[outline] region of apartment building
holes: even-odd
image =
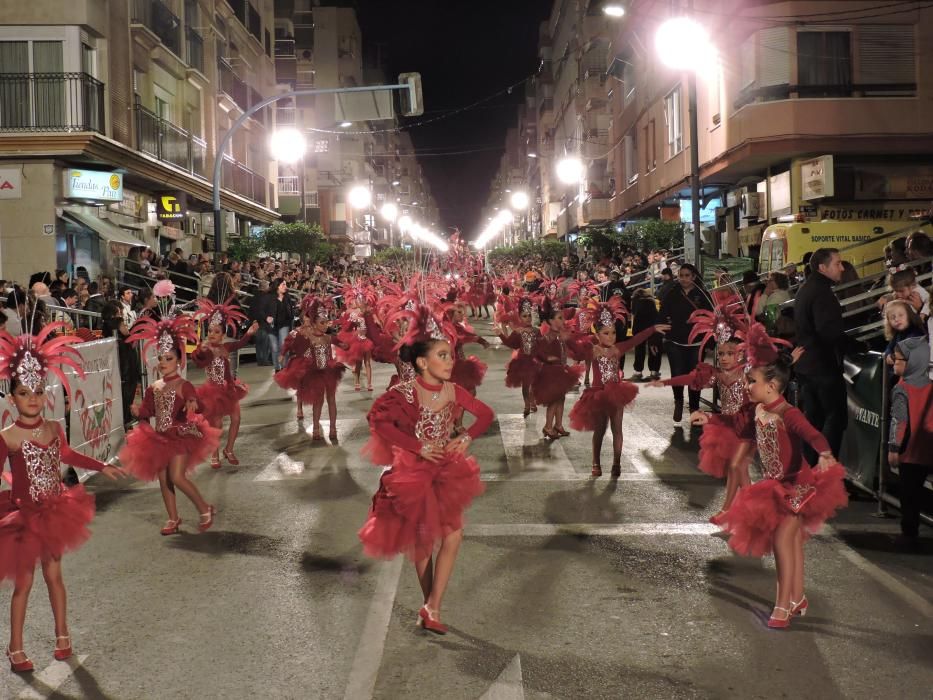
[[[436,221],[437,210],[407,133],[397,130],[398,124],[391,107],[392,95],[378,92],[379,119],[353,117],[358,108],[352,97],[327,95],[299,97],[290,104],[280,102],[278,124],[293,124],[305,134],[309,147],[304,160],[292,166],[279,165],[280,212],[283,216],[320,224],[329,240],[362,258],[379,248],[402,243],[397,228],[378,214],[385,202],[395,202],[401,214],[423,222]],[[365,46],[354,8],[321,6],[311,0],[275,0],[277,81],[282,89],[351,87],[396,81],[385,75],[381,53]],[[364,210],[354,210],[346,199],[350,189],[361,184],[373,191],[373,204]]]
[[[694,14],[708,29],[720,60],[697,75],[698,143],[690,143],[687,75],[664,68],[654,47],[654,33],[671,10],[659,12],[657,3],[635,0],[624,18],[614,25],[609,57],[611,128],[611,216],[618,220],[658,215],[690,221],[690,148],[698,148],[705,246],[709,252],[756,254],[764,227],[781,219],[805,217],[811,220],[902,220],[930,209],[933,192],[933,130],[927,117],[933,100],[933,74],[923,59],[923,38],[933,30],[933,10],[911,4],[864,2],[717,2],[696,0]]]
[[[67,2],[39,0],[30,3],[0,3],[0,183],[0,277],[20,279],[51,266],[94,273],[111,268],[114,259],[135,245],[199,252],[213,250],[212,173],[217,146],[234,119],[274,90],[272,0],[71,0]],[[276,221],[274,179],[266,144],[272,124],[271,110],[263,110],[247,121],[223,155],[221,203],[225,211],[224,239],[246,234],[251,226]]]

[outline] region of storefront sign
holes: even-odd
[[[123,178],[122,174],[114,172],[66,169],[64,186],[66,198],[115,202],[123,202]]]
[[[872,220],[886,220],[899,221],[926,216],[930,209],[926,207],[918,208],[902,205],[883,203],[872,204],[868,203],[855,205],[819,206],[817,218],[824,220],[839,221]],[[801,213],[806,213],[802,206]]]
[[[770,182],[770,204],[771,210],[769,215],[772,217],[777,217],[790,214],[791,210],[791,200],[790,171],[777,174],[771,177]],[[763,191],[763,182],[759,186],[759,191]]]
[[[0,169],[0,199],[18,199],[22,197],[21,176],[21,171],[18,169]]]
[[[163,193],[156,195],[157,207],[157,216],[160,221],[179,221],[183,219],[187,210],[186,195],[184,192],[179,192]]]
[[[827,197],[832,197],[834,193],[833,157],[828,155],[800,163],[801,188],[801,198],[806,201]]]

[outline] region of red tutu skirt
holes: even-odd
[[[464,359],[457,359],[452,370],[450,381],[469,391],[473,391],[481,384],[487,370],[487,365],[472,355]]]
[[[374,344],[370,339],[366,338],[360,339],[356,330],[342,332],[337,334],[337,338],[347,345],[348,349],[335,348],[337,357],[339,361],[351,367],[360,363],[366,355],[373,352]]]
[[[202,415],[198,414],[189,422],[197,428],[197,434],[180,434],[175,426],[164,433],[158,433],[147,421],[141,421],[128,435],[124,446],[120,451],[118,456],[125,470],[141,481],[154,481],[167,467],[169,462],[177,455],[185,455],[185,473],[189,473],[218,449],[223,429],[211,427]]]
[[[376,558],[392,558],[401,552],[413,561],[423,560],[431,555],[436,544],[446,536],[463,528],[463,512],[475,497],[483,493],[484,486],[480,479],[480,469],[475,459],[469,456],[460,455],[435,465],[411,453],[395,449],[392,468],[383,473],[367,519],[358,534],[367,555]]]
[[[60,558],[64,553],[78,549],[91,536],[88,527],[95,514],[94,495],[88,494],[82,484],[63,490],[61,495],[46,497],[39,505],[31,501],[18,507],[12,502],[9,490],[0,494],[0,581],[7,579],[13,580],[19,575],[32,571],[39,562]]]
[[[313,404],[323,399],[327,391],[335,391],[346,369],[343,364],[334,364],[324,369],[318,369],[313,358],[302,357],[292,358],[284,369],[274,375],[274,381],[284,389],[296,391],[298,400],[303,404]]]
[[[837,464],[824,471],[814,470],[805,465],[793,483],[786,483],[771,479],[765,479],[754,484],[740,489],[731,507],[723,518],[723,529],[730,534],[729,546],[741,555],[760,557],[772,552],[775,531],[787,516],[794,514],[793,505],[803,503],[797,512],[806,536],[817,533],[823,524],[849,502],[844,483],[845,469]]]
[[[601,420],[618,410],[622,410],[635,399],[639,391],[637,386],[629,382],[622,381],[607,383],[601,387],[590,387],[584,391],[569,413],[570,426],[577,431],[593,431]]]
[[[754,444],[753,441],[739,439],[733,431],[727,427],[716,424],[709,423],[704,426],[699,441],[699,458],[698,469],[711,476],[721,479],[726,477],[728,472],[728,466],[739,446],[743,444]],[[749,462],[751,455],[749,451]]]
[[[512,358],[507,364],[505,382],[507,387],[512,388],[519,388],[526,384],[531,385],[537,377],[541,365],[534,357],[515,351],[512,356]]]
[[[396,342],[391,336],[384,332],[380,332],[373,343],[372,358],[376,362],[388,364],[394,364],[398,358],[398,351],[393,348]]]
[[[209,382],[197,387],[197,393],[198,401],[202,414],[209,423],[215,420],[232,414],[235,407],[240,401],[248,395],[248,386],[238,380],[221,385]]]
[[[576,361],[591,361],[593,350],[593,336],[588,333],[583,334],[574,334],[566,343],[568,355]]]
[[[572,388],[578,385],[584,371],[583,366],[551,365],[543,364],[533,384],[533,395],[536,403],[540,406],[548,405],[562,400]]]
[[[484,295],[483,300],[483,305],[494,305],[498,296],[493,292],[489,292]]]

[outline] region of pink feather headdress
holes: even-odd
[[[5,330],[0,330],[0,379],[16,380],[34,392],[38,391],[49,373],[58,377],[67,393],[70,393],[67,377],[64,371],[65,367],[73,368],[80,378],[84,376],[81,354],[71,345],[82,342],[79,337],[72,335],[59,335],[52,338],[53,334],[66,328],[67,324],[62,321],[46,324],[38,335],[24,334],[17,337],[10,336]]]
[[[237,325],[247,320],[247,316],[237,307],[230,302],[235,298],[233,294],[222,304],[216,303],[206,298],[198,298],[198,311],[194,317],[200,319],[207,319],[209,326],[218,326],[225,330],[229,329],[235,332]]]
[[[627,309],[623,301],[617,296],[613,296],[607,302],[595,304],[592,308],[594,316],[594,326],[597,330],[608,325],[614,325],[616,321],[625,321],[627,314]]]
[[[393,348],[398,349],[405,345],[410,345],[418,341],[435,340],[444,340],[453,343],[457,335],[456,331],[449,319],[443,311],[439,313],[424,304],[418,304],[411,310],[404,309],[393,314],[388,320],[390,327],[407,321],[405,333]]]
[[[325,299],[321,299],[313,295],[309,294],[302,299],[300,306],[301,313],[305,315],[313,321],[326,320],[330,320],[333,307],[331,300]]]

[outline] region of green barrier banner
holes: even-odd
[[[839,458],[847,470],[849,478],[872,491],[876,491],[879,469],[880,451],[884,428],[883,379],[885,368],[882,353],[870,352],[844,357],[844,373],[847,385],[848,422]]]

